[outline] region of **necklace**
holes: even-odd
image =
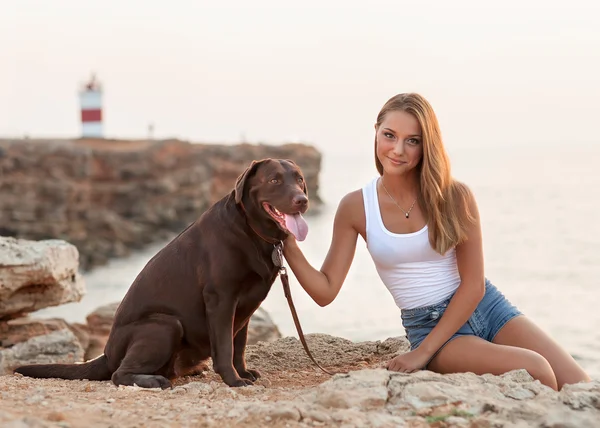
[[[385,186],[385,185],[382,177],[381,181],[383,188],[390,198],[396,205],[405,215],[406,219],[410,218],[409,217],[409,215],[415,204],[417,199],[415,197],[415,199],[412,204],[408,211],[404,211],[396,201],[391,195]]]

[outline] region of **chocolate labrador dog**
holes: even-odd
[[[227,385],[235,387],[251,384],[260,376],[259,372],[246,367],[245,356],[248,325],[251,316],[267,296],[278,273],[276,254],[282,242],[290,232],[300,241],[305,239],[308,228],[302,216],[308,208],[307,188],[300,168],[291,160],[266,159],[253,162],[238,178],[232,191],[212,206],[152,258],[135,279],[116,312],[113,325],[103,355],[83,364],[50,364],[21,366],[14,372],[37,378],[111,380],[116,385],[170,388],[172,380],[180,376],[194,373],[210,356],[215,370]]]

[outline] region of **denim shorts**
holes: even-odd
[[[508,321],[522,314],[486,277],[485,282],[485,294],[469,319],[450,339],[443,344],[431,358],[428,363],[451,341],[456,338],[462,336],[474,335],[488,341],[492,342],[497,334]],[[439,303],[430,306],[401,310],[401,316],[403,325],[412,350],[417,348],[436,325],[444,313],[452,297],[452,296]]]

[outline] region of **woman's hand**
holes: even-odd
[[[389,370],[406,373],[411,373],[423,369],[431,357],[431,355],[425,352],[420,347],[414,350],[397,356],[388,362],[385,367]]]

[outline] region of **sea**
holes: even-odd
[[[570,353],[593,378],[600,379],[600,222],[594,219],[600,208],[600,149],[593,145],[558,144],[551,146],[514,145],[504,147],[449,148],[453,176],[469,185],[477,198],[482,224],[486,275],[515,305]],[[302,289],[288,268],[293,297],[304,333],[325,333],[356,341],[373,341],[404,335],[399,309],[380,280],[363,241],[360,237],[351,269],[336,300],[326,307],[318,307]],[[309,226],[308,238],[299,245],[314,267],[320,268],[330,245],[333,220],[339,201],[346,193],[361,187],[377,174],[371,150],[329,149],[324,148],[319,193],[324,203],[305,218]],[[34,315],[42,317],[58,316],[72,322],[84,322],[86,315],[100,305],[120,300],[145,263],[167,242],[158,242],[125,258],[115,260],[84,274],[87,292],[81,301],[39,311]],[[278,279],[263,305],[283,335],[297,336],[292,317]]]

